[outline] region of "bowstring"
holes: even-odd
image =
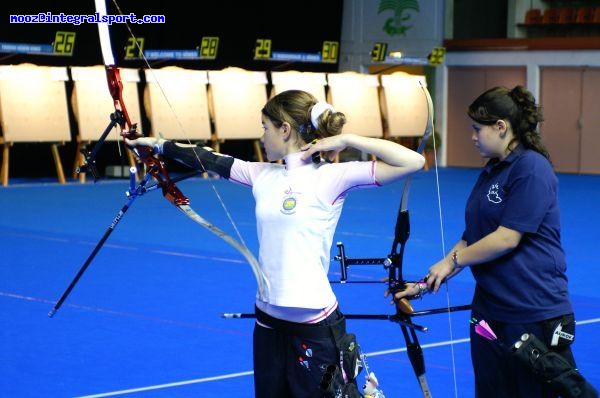
[[[445,235],[445,230],[443,220],[443,211],[442,206],[439,173],[437,151],[436,133],[433,127],[432,135],[434,162],[434,168],[436,184],[438,207],[438,212],[440,231],[442,258],[444,258],[446,254]],[[455,398],[458,398],[458,386],[456,372],[456,366],[454,344],[453,345],[454,335],[452,325],[452,317],[450,309],[451,307],[451,300],[448,280],[445,284],[446,297],[448,312],[448,320],[450,341],[451,357],[453,374],[454,394]]]

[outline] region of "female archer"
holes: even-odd
[[[347,336],[344,316],[327,278],[333,237],[347,195],[354,189],[378,186],[391,183],[419,170],[424,166],[424,158],[416,152],[391,141],[341,133],[347,117],[305,91],[290,90],[277,94],[262,107],[261,118],[264,133],[261,139],[269,162],[251,162],[220,154],[195,146],[181,144],[158,138],[143,137],[127,141],[128,145],[152,147],[157,154],[176,160],[193,169],[213,172],[230,181],[251,187],[256,204],[255,210],[259,245],[259,264],[269,287],[263,295],[258,294],[255,303],[256,320],[253,341],[255,396],[259,398],[286,397],[315,397],[326,388],[356,390],[354,370],[331,374],[332,366],[340,363],[339,344]],[[322,159],[332,160],[346,147],[374,155],[379,160],[330,163]]]

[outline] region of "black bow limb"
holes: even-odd
[[[394,233],[394,239],[389,255],[383,259],[351,259],[346,256],[344,247],[342,243],[337,243],[339,254],[334,258],[340,262],[342,279],[340,283],[347,283],[347,267],[356,264],[366,265],[371,264],[382,264],[388,271],[388,293],[393,294],[405,290],[408,282],[403,278],[403,259],[406,244],[410,235],[410,220],[408,208],[408,197],[412,176],[410,175],[406,177],[400,202]],[[424,356],[417,336],[416,331],[427,331],[426,327],[414,324],[411,318],[416,315],[409,300],[418,296],[405,297],[395,301],[395,314],[390,316],[381,315],[377,318],[370,319],[387,319],[398,323],[406,343],[407,353],[423,394],[424,398],[431,398],[431,393],[426,377]],[[426,127],[416,152],[422,154],[427,141],[433,134],[433,105],[431,97],[427,89],[421,83],[421,88],[427,101],[428,115]],[[450,312],[469,309],[469,305],[457,307],[450,307],[423,311],[418,315],[423,315],[444,312]],[[346,314],[347,318],[357,317],[363,317],[359,315]]]

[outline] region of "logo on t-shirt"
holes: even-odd
[[[296,197],[294,196],[296,193],[292,191],[291,187],[285,191],[284,196],[282,203],[281,213],[286,214],[294,214],[297,203]]]
[[[499,194],[499,185],[500,184],[496,183],[489,188],[487,195],[487,197],[489,201],[497,204],[498,203],[502,202],[502,199]]]

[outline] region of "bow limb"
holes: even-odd
[[[161,188],[165,198],[191,219],[225,241],[242,254],[251,267],[258,284],[258,297],[266,299],[268,293],[268,285],[257,259],[243,242],[237,240],[199,215],[191,208],[189,199],[183,194],[170,177],[163,160],[154,154],[152,149],[148,147],[140,147],[132,148],[126,145],[140,160],[145,166],[147,171],[157,182],[157,186]],[[98,23],[100,41],[104,63],[106,67],[107,79],[110,94],[113,99],[115,110],[114,119],[121,129],[121,135],[125,138],[134,139],[140,135],[136,130],[136,125],[131,123],[122,95],[122,83],[119,70],[115,63],[107,23]],[[105,0],[94,0],[97,12],[101,15],[107,15],[107,9]],[[117,2],[113,0],[118,11],[122,14]],[[145,58],[143,59],[150,70],[153,70]],[[197,158],[198,162],[202,165],[201,159]],[[133,37],[133,32],[129,29],[130,33]],[[213,183],[213,190],[217,191]]]
[[[268,287],[267,282],[261,270],[257,259],[246,246],[199,215],[188,205],[178,205],[177,207],[187,216],[228,243],[242,254],[251,267],[258,284],[258,293],[260,297],[266,299],[268,291]]]
[[[388,258],[389,262],[388,289],[391,294],[405,289],[406,283],[403,277],[403,260],[404,250],[410,234],[410,223],[408,207],[408,196],[412,179],[410,175],[405,179],[395,230],[395,235],[391,253]],[[425,398],[432,397],[426,377],[424,357],[414,328],[410,327],[412,323],[411,316],[414,311],[408,299],[402,298],[396,302],[396,316],[403,321],[400,325],[406,344],[408,356]],[[422,90],[426,98],[428,107],[428,117],[424,134],[416,151],[422,155],[426,142],[433,133],[433,106],[430,94],[425,87],[421,85]]]
[[[410,234],[410,223],[408,207],[408,199],[412,178],[412,174],[406,177],[402,193],[395,229],[394,239],[389,260],[388,288],[391,293],[403,290],[406,286],[406,282],[403,277],[403,260],[404,250]],[[433,105],[431,97],[427,89],[421,84],[421,88],[427,100],[428,112],[427,122],[424,134],[416,151],[417,153],[422,154],[427,141],[433,135]],[[401,300],[398,304],[398,310],[406,315],[410,315],[413,311],[407,300]]]

